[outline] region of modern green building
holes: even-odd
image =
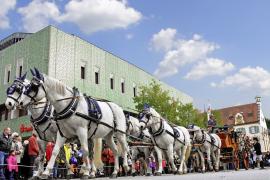
[[[18,132],[21,125],[29,125],[29,117],[25,116],[25,112],[18,110],[13,110],[9,112],[4,108],[4,104],[6,97],[6,89],[12,83],[14,78],[20,75],[31,68],[36,67],[44,73],[56,78],[64,82],[68,85],[78,87],[80,91],[84,92],[93,97],[109,100],[115,102],[121,106],[127,111],[132,111],[135,107],[132,97],[136,96],[139,86],[147,84],[153,80],[159,81],[164,89],[169,91],[173,97],[180,99],[184,103],[192,102],[192,98],[176,89],[158,80],[150,74],[128,62],[74,35],[66,33],[52,26],[49,26],[33,34],[20,33],[16,33],[0,41],[0,126],[0,130],[9,125],[13,130]],[[31,78],[30,72],[28,77]]]

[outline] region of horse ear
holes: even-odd
[[[27,72],[21,77],[19,78],[23,81],[24,81],[26,77],[27,73]]]
[[[144,106],[144,110],[149,110],[150,106],[149,104],[145,103]]]
[[[35,72],[31,69],[30,70],[32,75],[36,77],[36,76]]]
[[[36,76],[38,79],[43,81],[44,79],[43,75],[38,69],[34,67],[35,71],[37,76]]]

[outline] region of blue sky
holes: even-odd
[[[226,0],[222,1],[208,0],[199,1],[195,0],[172,0],[168,1],[154,0],[124,0],[120,1],[100,0],[57,0],[53,1],[37,0],[32,1],[0,0],[0,35],[1,39],[14,32],[21,31],[34,32],[50,24],[70,33],[74,34],[99,46],[155,75],[167,83],[177,88],[193,97],[195,106],[201,109],[210,102],[214,109],[229,106],[253,102],[256,95],[262,96],[264,113],[269,117],[270,101],[270,43],[270,20],[269,1]]]

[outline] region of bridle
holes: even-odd
[[[7,97],[13,99],[18,105],[19,103],[19,101],[18,101],[22,94],[25,87],[25,86],[22,81],[15,79],[17,80],[14,80],[13,84],[8,88],[6,94],[7,92]],[[14,92],[16,92],[20,95],[16,98],[15,98],[12,96],[10,96],[14,94]],[[17,82],[19,84],[14,84]]]
[[[40,100],[36,100],[36,96],[38,95],[40,87],[42,87],[43,90],[45,94],[46,97],[47,95],[47,93],[45,89],[43,84],[41,84],[41,83],[37,85],[32,83],[30,83],[30,84],[26,86],[26,90],[24,91],[24,95],[30,98],[32,102],[33,101],[35,102],[31,104],[39,103],[37,102]],[[29,94],[32,92],[34,92],[34,95],[32,96]]]

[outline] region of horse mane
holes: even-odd
[[[66,89],[66,88],[70,88],[64,84],[64,83],[59,80],[52,77],[51,77],[44,75],[45,80],[44,81],[44,85],[48,87],[48,88],[53,90],[58,93],[62,95],[65,95]]]
[[[154,108],[150,108],[150,112],[154,117],[161,118],[161,116]]]

